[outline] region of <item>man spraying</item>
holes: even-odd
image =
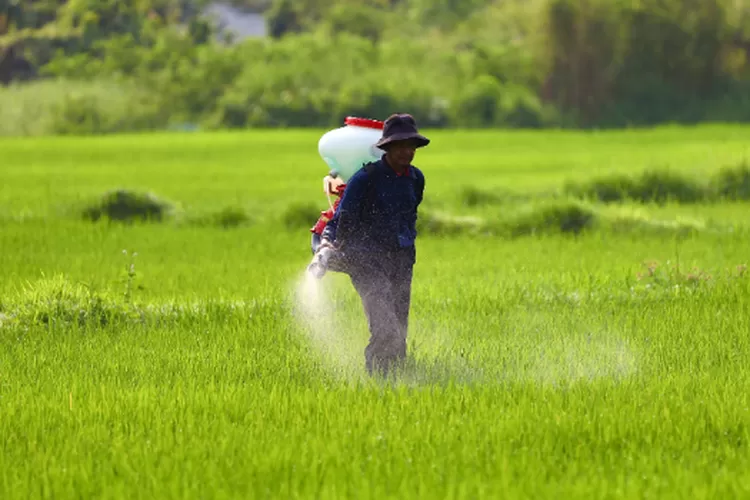
[[[385,121],[382,136],[375,145],[386,153],[378,160],[366,165],[351,177],[333,217],[323,231],[321,244],[318,251],[333,251],[340,262],[339,269],[348,274],[355,289],[361,298],[368,322],[370,338],[364,354],[368,373],[378,372],[384,375],[406,358],[406,342],[410,305],[413,268],[416,261],[416,230],[417,210],[423,198],[425,180],[422,172],[412,164],[417,149],[428,145],[430,140],[420,134],[414,118],[407,114],[393,114]]]

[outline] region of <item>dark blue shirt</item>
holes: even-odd
[[[324,230],[322,237],[330,241],[335,241],[343,247],[362,250],[395,249],[415,246],[416,232],[417,209],[422,201],[424,188],[424,176],[418,168],[410,166],[406,172],[400,175],[388,165],[383,156],[380,160],[373,162],[369,173],[365,167],[356,172],[349,180],[340,203],[333,217]]]

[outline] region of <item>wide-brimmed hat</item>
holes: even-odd
[[[419,134],[415,119],[410,114],[393,114],[385,121],[381,138],[374,146],[381,148],[393,142],[407,140],[417,140],[417,147],[422,147],[426,146],[430,143],[429,139]]]

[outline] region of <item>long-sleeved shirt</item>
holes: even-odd
[[[349,180],[340,203],[332,219],[328,223],[323,233],[323,238],[339,244],[342,250],[353,249],[366,251],[389,250],[414,246],[417,233],[416,228],[417,210],[423,198],[425,180],[423,173],[417,168],[411,165],[404,173],[399,174],[389,166],[384,157],[357,171]]]

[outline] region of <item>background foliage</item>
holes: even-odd
[[[177,0],[85,0],[20,2],[16,0],[0,0],[0,82],[0,132],[5,134],[98,133],[189,126],[212,128],[302,126],[334,126],[348,113],[382,118],[399,109],[414,113],[425,127],[612,127],[652,125],[666,122],[743,121],[750,119],[750,16],[750,4],[743,0],[506,0],[325,0],[235,0],[233,4],[265,15],[269,36],[231,40],[221,35],[207,18],[198,15],[206,3]]]

